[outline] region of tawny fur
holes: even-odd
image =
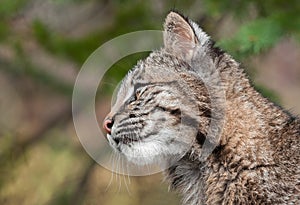
[[[146,148],[155,154],[167,151],[172,152],[179,150],[170,148],[178,146],[175,142],[183,138],[194,137],[189,150],[179,161],[172,163],[166,173],[172,187],[183,194],[183,205],[223,204],[300,204],[300,145],[299,141],[300,133],[300,120],[265,98],[253,88],[246,75],[237,62],[232,57],[216,48],[208,37],[196,24],[172,11],[166,18],[164,39],[165,47],[152,53],[148,58],[140,62],[127,76],[121,86],[117,101],[109,115],[114,121],[112,132],[108,137],[111,142],[117,139],[118,144],[113,143],[121,153],[130,158],[133,154],[136,158],[148,154],[143,150]],[[224,90],[225,100],[223,105],[224,109],[221,113],[225,123],[218,126],[221,131],[219,141],[209,137],[207,133],[212,119],[210,113],[213,101],[210,97],[211,94],[205,85],[206,74],[212,74],[211,66],[217,74],[220,82],[218,86]],[[188,131],[180,139],[171,136],[176,133],[179,116],[174,114],[180,107],[181,117],[185,114],[199,123],[198,130],[201,134],[199,139]],[[142,98],[136,97],[134,102],[128,101],[136,85],[152,83],[178,81],[178,85],[167,84],[160,86],[163,88],[147,88]],[[159,108],[157,113],[167,119],[156,124],[154,135],[143,139],[149,129],[149,123],[155,123],[156,115],[152,116],[153,107]],[[141,143],[128,145],[122,142],[122,138],[128,135],[119,133],[124,129],[123,124],[127,120],[133,124],[127,123],[126,129]],[[207,140],[217,145],[205,161],[200,159],[203,151],[203,140]],[[184,99],[190,96],[194,99],[195,104],[188,104]],[[169,135],[160,134],[160,130],[164,128],[168,126]],[[169,93],[168,90],[178,94],[171,96],[160,96],[161,93]],[[144,141],[153,140],[152,145],[157,145],[154,150]],[[193,110],[196,106],[200,110],[199,119]],[[181,106],[175,109],[177,105],[175,99],[181,102]],[[208,77],[207,83],[214,80]],[[169,143],[169,151],[167,144],[163,143]],[[159,147],[162,143],[164,147]]]
[[[172,187],[177,189],[184,195],[183,204],[199,205],[200,204],[300,204],[300,147],[299,143],[300,131],[300,120],[269,101],[254,89],[239,64],[234,61],[230,56],[225,53],[221,53],[214,58],[214,62],[216,67],[220,72],[221,81],[225,84],[226,94],[225,123],[223,127],[220,143],[207,160],[203,162],[197,161],[197,157],[187,156],[182,159],[169,169],[168,174]],[[202,95],[204,94],[195,92],[193,95]]]
[[[183,204],[199,205],[202,204],[298,204],[300,201],[300,176],[299,166],[300,152],[299,148],[300,121],[296,118],[267,100],[250,85],[249,81],[241,71],[238,64],[230,60],[226,54],[219,57],[218,62],[219,66],[223,70],[222,77],[228,84],[226,92],[226,119],[219,145],[205,162],[196,161],[194,157],[188,155],[182,159],[169,169],[168,175],[172,188],[175,188],[183,194]],[[192,93],[195,95],[200,95],[200,93]]]

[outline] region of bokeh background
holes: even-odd
[[[55,204],[146,205],[180,204],[180,198],[176,193],[168,192],[167,184],[162,181],[162,174],[144,177],[126,177],[115,175],[98,165],[86,154],[75,133],[72,120],[71,105],[72,91],[76,76],[87,57],[103,43],[119,35],[138,30],[161,29],[164,18],[169,10],[174,9],[180,11],[200,24],[217,43],[221,47],[241,62],[257,88],[266,96],[295,114],[300,113],[300,15],[300,3],[296,0],[234,0],[188,0],[182,1],[178,0],[168,1],[152,0],[148,1],[110,0],[0,0],[0,204],[10,205],[19,204],[30,205]],[[97,95],[96,108],[100,123],[109,110],[111,94],[117,84],[127,71],[135,64],[138,59],[148,54],[142,53],[124,58],[115,64],[106,75]]]

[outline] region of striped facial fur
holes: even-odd
[[[174,22],[173,16],[169,15],[166,20],[165,24],[164,41],[165,46],[159,50],[152,52],[146,59],[139,61],[137,65],[131,70],[123,80],[119,89],[116,101],[104,122],[104,128],[108,131],[107,138],[110,144],[117,151],[125,155],[128,160],[141,165],[160,162],[183,156],[194,148],[200,148],[205,140],[205,135],[209,124],[210,110],[210,104],[209,95],[205,86],[200,77],[190,63],[193,58],[195,47],[201,46],[202,56],[212,57],[206,53],[205,48],[210,46],[209,38],[192,22],[187,21],[181,17]]]

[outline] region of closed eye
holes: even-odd
[[[128,104],[132,103],[133,102],[134,102],[139,99],[141,95],[145,90],[144,88],[138,88],[135,92],[127,101]]]
[[[136,95],[132,95],[127,101],[128,105],[129,104],[136,101],[137,100],[137,96]]]

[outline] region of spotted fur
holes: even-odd
[[[121,85],[116,102],[108,116],[113,121],[112,132],[107,136],[111,144],[131,161],[141,165],[154,162],[159,158],[170,161],[169,167],[166,173],[171,188],[179,190],[183,196],[183,204],[188,205],[213,204],[300,204],[300,171],[299,167],[300,148],[299,144],[300,128],[300,120],[263,97],[253,87],[238,63],[230,56],[214,46],[208,35],[201,30],[198,25],[174,12],[170,12],[166,18],[163,49],[152,52],[146,59],[139,62],[127,75]],[[206,142],[213,144],[215,148],[205,161],[200,159]],[[211,124],[219,118],[224,118],[224,123],[211,128]],[[210,134],[210,129],[219,131],[219,137]],[[218,101],[222,96],[222,91],[225,97],[224,101]],[[180,160],[175,161],[169,160],[175,156]]]

